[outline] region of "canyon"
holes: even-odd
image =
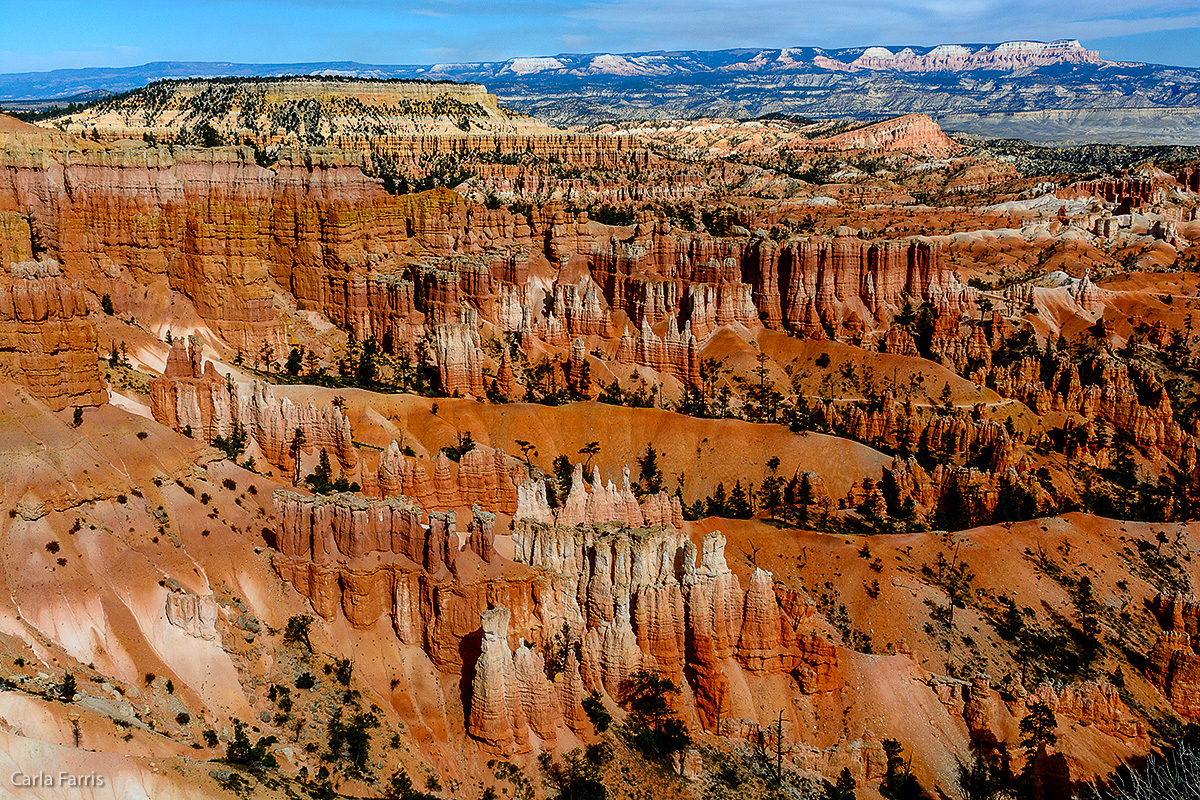
[[[268,796],[378,796],[391,777],[436,796],[555,796],[553,765],[588,762],[613,796],[749,797],[770,779],[799,796],[817,796],[845,773],[871,798],[895,775],[894,746],[924,793],[952,795],[975,752],[1004,780],[1035,779],[1049,798],[1138,761],[1198,718],[1195,510],[1200,507],[1196,365],[1197,166],[1166,161],[1103,173],[1028,174],[949,135],[921,112],[858,125],[826,120],[663,119],[567,130],[512,111],[483,85],[326,79],[161,82],[31,126],[0,116],[0,447],[5,555],[0,561],[0,752],[24,770],[43,747],[83,770],[95,764],[157,798],[208,796],[238,788]],[[1048,65],[1104,68],[1076,43],[821,53],[837,76],[1033,72]],[[511,81],[585,68],[553,59],[507,63]],[[1021,726],[1049,713],[1057,740],[1030,747]],[[631,57],[586,67],[627,78],[654,65]],[[638,703],[646,686],[662,694],[651,718]],[[655,750],[668,731],[687,733],[677,748]]]

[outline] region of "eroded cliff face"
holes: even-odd
[[[358,460],[358,452],[353,442],[349,421],[335,405],[321,408],[293,404],[288,397],[277,401],[270,384],[255,381],[247,394],[228,377],[219,375],[211,361],[203,361],[201,343],[180,339],[173,344],[163,375],[151,382],[151,413],[156,420],[176,430],[213,442],[219,437],[230,440],[239,428],[247,438],[246,445],[266,458],[269,463],[285,471],[293,470],[299,454],[323,450],[339,459],[344,469],[354,469]]]
[[[1147,676],[1159,688],[1176,711],[1189,719],[1200,719],[1200,651],[1197,647],[1197,635],[1200,631],[1200,605],[1190,596],[1158,594],[1150,604],[1163,630],[1157,642],[1148,655]]]
[[[327,619],[342,613],[350,624],[366,630],[387,616],[401,641],[422,647],[437,667],[472,675],[469,707],[464,710],[470,735],[505,755],[530,748],[532,732],[541,742],[552,741],[559,727],[579,728],[583,715],[579,704],[589,691],[620,699],[622,682],[638,669],[650,669],[692,686],[701,723],[712,730],[734,710],[727,671],[739,671],[738,682],[776,674],[790,675],[804,694],[830,693],[840,686],[838,649],[812,606],[759,569],[745,591],[724,560],[724,537],[709,533],[698,550],[688,537],[672,526],[634,527],[616,522],[547,524],[523,518],[513,530],[514,560],[505,559],[494,548],[495,516],[475,506],[464,546],[460,546],[454,512],[425,512],[409,498],[370,500],[348,494],[319,499],[282,491],[274,497],[280,527],[274,569]],[[549,675],[545,661],[553,654],[558,672]]]
[[[542,135],[553,132],[543,122],[504,110],[482,85],[426,82],[334,81],[310,77],[217,84],[202,80],[162,81],[56,120],[66,132],[83,135],[96,130],[100,136],[137,139],[144,135],[181,143],[200,138],[205,125],[225,141],[252,143],[260,147],[281,144],[344,147],[356,142],[365,150],[367,141],[464,133],[464,128],[477,134]],[[362,116],[371,118],[370,130],[363,130]]]
[[[450,192],[395,199],[366,177],[350,155],[333,151],[285,151],[270,171],[257,165],[250,150],[234,148],[201,149],[133,148],[49,150],[40,140],[24,150],[10,145],[0,157],[0,208],[19,210],[32,218],[35,234],[69,275],[97,294],[110,293],[118,313],[140,313],[143,300],[135,289],[161,283],[186,295],[206,322],[232,346],[254,353],[264,341],[282,347],[274,304],[274,286],[359,334],[384,333],[395,316],[412,313],[408,303],[382,280],[372,287],[368,279],[378,264],[396,252],[406,252],[409,237],[427,232],[427,216],[435,206],[462,201]]]
[[[959,151],[962,147],[943,132],[941,128],[926,114],[907,114],[897,118],[819,140],[810,146],[837,150],[872,149],[916,152],[932,158],[946,157]],[[788,148],[799,149],[804,148],[804,142],[790,142]],[[864,59],[860,58],[853,63],[858,66]]]
[[[71,406],[97,406],[107,402],[107,393],[98,367],[96,329],[88,318],[84,292],[79,284],[66,280],[56,262],[46,260],[39,262],[19,262],[0,272],[0,367],[8,380],[22,384],[51,409],[58,410]]]
[[[1151,459],[1165,457],[1190,469],[1196,464],[1196,438],[1176,421],[1169,394],[1156,374],[1143,366],[1126,362],[1106,352],[1081,361],[1061,353],[1053,363],[1042,363],[1035,359],[1027,359],[993,371],[993,383],[1000,394],[1019,398],[1038,414],[1064,411],[1078,414],[1085,419],[1106,421],[1118,432],[1126,435]]]
[[[657,526],[683,528],[682,509],[678,498],[664,491],[653,495],[648,495],[639,503],[631,488],[629,467],[623,468],[620,488],[610,480],[606,483],[602,480],[598,466],[593,466],[590,484],[585,482],[583,464],[574,464],[571,486],[567,496],[558,508],[553,509],[549,506],[544,481],[526,480],[519,485],[514,520],[526,519],[563,526],[572,526],[619,522],[632,527]]]
[[[592,278],[602,287],[611,308],[623,310],[635,324],[656,324],[672,314],[681,326],[689,322],[702,338],[718,324],[762,325],[814,335],[840,335],[844,327],[873,325],[882,308],[899,309],[903,295],[961,309],[973,295],[943,262],[940,245],[926,241],[869,242],[853,237],[850,229],[838,229],[836,237],[801,237],[779,244],[766,237],[726,240],[677,233],[665,222],[640,223],[631,241],[602,243],[590,259]]]
[[[434,460],[432,477],[417,457],[403,454],[396,442],[392,441],[380,457],[375,475],[364,473],[364,492],[384,497],[408,496],[415,499],[425,508],[447,510],[477,504],[492,513],[512,514],[518,507],[518,485],[524,472],[517,462],[502,450],[477,443],[460,457],[455,475],[448,456],[441,451]]]
[[[322,314],[361,340],[373,337],[391,350],[407,344],[438,367],[444,391],[480,395],[484,360],[471,331],[445,327],[482,321],[563,347],[575,336],[618,337],[611,314],[624,311],[636,332],[626,357],[686,379],[691,373],[689,348],[702,345],[716,325],[766,326],[835,337],[871,326],[883,307],[897,305],[902,292],[960,307],[969,295],[942,263],[938,246],[923,242],[864,242],[844,236],[775,242],[764,238],[721,240],[677,232],[663,222],[644,221],[619,241],[608,228],[550,205],[524,214],[469,205],[447,190],[395,197],[362,172],[363,159],[346,150],[283,150],[269,170],[259,166],[248,148],[100,147],[63,138],[57,145],[36,141],[7,148],[0,162],[0,208],[28,215],[34,234],[72,277],[96,294],[109,294],[118,313],[137,315],[148,302],[137,289],[161,284],[187,295],[206,324],[230,347],[256,353],[264,342],[285,351],[281,298]],[[531,284],[527,265],[493,255],[499,250],[534,252],[554,266],[587,261],[586,278]],[[21,250],[23,235],[15,227],[4,249]],[[437,340],[427,353],[418,346],[427,331]]]

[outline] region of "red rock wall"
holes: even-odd
[[[107,395],[98,366],[97,334],[88,314],[82,289],[62,277],[57,263],[47,261],[16,263],[0,277],[0,365],[54,411],[73,406],[97,406],[107,402]]]
[[[670,530],[633,530],[595,526],[555,527],[519,519],[513,533],[516,560],[578,581],[576,591],[588,629],[583,641],[584,685],[617,696],[620,678],[638,667],[655,669],[669,676],[683,676],[692,683],[702,720],[715,721],[729,683],[720,663],[732,656],[750,673],[792,673],[802,691],[818,694],[834,690],[838,684],[836,648],[813,625],[813,609],[796,596],[777,592],[769,572],[756,572],[745,595],[723,559],[724,538],[717,533],[706,536],[697,566],[695,547],[686,536]]]
[[[398,445],[393,441],[380,457],[377,474],[377,492],[384,497],[406,496],[414,499],[426,508],[443,510],[478,505],[488,512],[510,514],[516,511],[518,503],[518,485],[523,471],[502,449],[494,449],[478,443],[460,458],[456,476],[451,473],[451,463],[444,453],[439,453],[434,464],[434,477],[430,476],[418,458],[402,455]]]
[[[1164,695],[1177,712],[1190,719],[1200,719],[1200,652],[1197,620],[1200,620],[1200,605],[1195,602],[1194,598],[1160,594],[1150,603],[1164,631],[1149,653],[1146,668],[1147,677]]]
[[[446,207],[463,201],[447,190],[400,197],[389,195],[344,154],[284,152],[270,171],[255,165],[250,149],[195,150],[158,148],[107,150],[97,148],[72,153],[28,153],[10,150],[0,153],[0,210],[15,209],[31,216],[46,248],[63,263],[66,273],[97,292],[107,291],[114,275],[122,285],[150,285],[160,278],[190,298],[203,318],[227,340],[255,353],[265,340],[279,345],[270,282],[359,335],[373,331],[379,338],[398,323],[391,318],[413,316],[408,290],[370,289],[367,275],[394,264],[390,259],[408,251],[410,238],[419,237],[448,247],[452,241],[445,224]],[[415,337],[393,331],[396,341]]]
[[[388,614],[402,641],[421,646],[440,669],[469,670],[472,690],[466,713],[468,732],[494,752],[513,753],[529,748],[529,731],[550,742],[561,724],[578,729],[583,725],[579,704],[586,691],[599,690],[618,697],[621,682],[639,667],[691,682],[702,721],[711,725],[728,703],[728,661],[732,656],[750,674],[791,673],[803,693],[827,693],[839,687],[837,651],[813,623],[815,611],[796,595],[775,586],[769,572],[756,573],[746,594],[724,561],[724,539],[717,532],[706,536],[700,555],[687,536],[672,528],[653,529],[603,526],[552,527],[524,519],[512,534],[518,564],[505,561],[494,549],[494,516],[475,507],[466,549],[458,551],[453,512],[434,512],[423,526],[420,508],[407,499],[367,500],[348,494],[319,499],[280,490],[275,496],[278,533],[275,567],[281,577],[309,599],[317,613],[332,618],[340,608],[352,626],[369,627]],[[545,672],[544,654],[553,637],[565,630],[570,643],[566,669],[552,681]],[[497,577],[464,578],[464,563],[500,568]],[[528,649],[523,638],[511,641],[510,628],[533,637]],[[473,661],[469,643],[483,636]]]
[[[320,448],[339,460],[345,470],[353,469],[359,461],[348,420],[337,407],[326,406],[321,409],[293,404],[288,398],[277,401],[270,385],[256,381],[249,395],[245,395],[229,380],[218,375],[211,361],[202,366],[201,345],[178,340],[174,343],[163,375],[151,382],[151,412],[156,420],[178,431],[188,431],[211,442],[218,436],[230,437],[236,422],[242,426],[248,438],[270,463],[283,470],[294,468],[294,445],[297,429],[304,433],[302,451],[309,454]]]

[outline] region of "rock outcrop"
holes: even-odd
[[[335,405],[321,408],[293,404],[288,397],[277,401],[270,385],[256,381],[247,394],[229,378],[220,376],[211,361],[203,362],[201,344],[197,341],[178,340],[173,345],[163,375],[151,382],[151,412],[156,420],[174,429],[211,442],[218,437],[231,438],[237,425],[269,462],[282,470],[294,469],[296,431],[304,433],[300,452],[310,453],[322,449],[337,458],[346,470],[354,469],[358,460],[349,421]]]
[[[1200,719],[1200,625],[1200,604],[1190,597],[1158,594],[1151,605],[1163,629],[1157,642],[1148,655],[1146,670],[1150,681],[1157,686],[1177,712],[1190,719]]]
[[[475,674],[471,684],[471,698],[467,729],[469,734],[498,752],[507,755],[528,749],[527,738],[528,731],[513,661],[513,656],[508,644],[510,613],[506,607],[486,610],[480,616],[482,635],[480,653],[475,663]]]
[[[583,640],[582,672],[585,686],[617,695],[621,679],[638,666],[671,675],[683,675],[693,682],[704,718],[715,720],[722,705],[728,679],[722,673],[722,663],[732,656],[750,673],[791,673],[803,692],[830,692],[838,685],[836,648],[814,627],[813,608],[794,594],[777,592],[769,572],[756,571],[745,595],[723,560],[724,538],[718,533],[707,534],[697,563],[695,547],[686,537],[672,529],[633,529],[616,526],[554,527],[519,519],[513,533],[516,560],[576,580],[576,591],[588,630]]]
[[[97,406],[107,402],[107,395],[98,366],[97,334],[88,314],[82,287],[63,278],[58,264],[52,261],[17,263],[0,276],[0,368],[53,410],[74,406]]]
[[[191,593],[180,591],[171,591],[167,593],[165,610],[167,621],[172,625],[179,628],[192,637],[210,641],[215,640],[217,636],[215,626],[217,615],[217,604],[211,597],[200,597]]]
[[[1035,691],[1032,700],[1044,703],[1060,718],[1064,717],[1085,725],[1095,726],[1099,730],[1112,737],[1125,742],[1148,739],[1148,732],[1144,723],[1132,714],[1122,699],[1116,687],[1106,683],[1091,681],[1079,685],[1056,688],[1048,683],[1041,684]]]
[[[923,240],[867,242],[850,236],[850,231],[839,229],[835,238],[809,237],[790,239],[779,245],[767,238],[719,243],[701,238],[686,238],[646,225],[644,239],[598,247],[590,256],[592,278],[602,287],[611,308],[623,310],[638,325],[638,333],[625,332],[617,360],[648,365],[673,364],[672,374],[683,375],[689,336],[703,341],[716,325],[735,324],[787,329],[808,335],[837,336],[877,318],[885,308],[899,309],[904,295],[962,310],[974,291],[960,284],[943,260],[940,244]],[[663,321],[675,320],[675,326],[657,335],[652,328]]]
[[[475,506],[465,549],[459,551],[453,512],[432,512],[424,525],[420,508],[408,498],[369,500],[349,494],[313,498],[282,490],[275,495],[277,519],[275,570],[326,618],[342,612],[350,624],[365,629],[388,615],[400,640],[422,647],[438,667],[473,670],[468,731],[496,752],[511,753],[530,747],[530,731],[544,742],[554,741],[560,724],[578,730],[585,724],[578,705],[590,690],[620,696],[621,683],[637,669],[650,669],[691,684],[703,724],[714,725],[730,708],[728,669],[745,670],[747,675],[790,674],[801,692],[820,695],[839,687],[837,650],[816,620],[815,609],[800,596],[775,584],[769,572],[756,572],[746,593],[724,561],[724,539],[718,532],[706,535],[699,554],[687,536],[673,527],[636,528],[621,524],[554,526],[522,518],[513,529],[514,564],[496,553],[493,515]],[[465,643],[481,630],[473,620],[482,620],[482,648],[473,666]],[[548,674],[549,651],[555,647],[557,674]],[[523,634],[515,643],[509,640],[509,625]],[[469,574],[462,569],[464,556],[475,560]],[[479,573],[480,565],[494,571],[495,579]]]
[[[513,514],[518,509],[518,483],[524,470],[502,450],[477,443],[459,458],[456,476],[452,472],[452,463],[443,452],[434,459],[434,473],[431,477],[419,458],[404,455],[396,442],[392,441],[380,457],[373,485],[368,481],[367,492],[384,497],[404,496],[413,498],[427,509],[451,509],[476,504],[493,513]]]
[[[822,66],[852,70],[882,70],[923,73],[928,72],[983,70],[1001,70],[1008,71],[1062,64],[1104,64],[1098,52],[1085,49],[1077,39],[1047,42],[1015,41],[992,45],[973,45],[945,44],[934,47],[922,54],[908,48],[894,52],[884,47],[868,47],[852,62],[844,63],[818,55]]]
[[[660,526],[681,529],[683,525],[682,507],[678,498],[663,491],[646,497],[639,503],[631,488],[629,467],[622,469],[622,483],[619,488],[610,480],[606,483],[602,480],[598,466],[593,466],[591,484],[585,482],[583,464],[575,464],[572,473],[571,488],[560,506],[554,510],[549,506],[544,483],[530,479],[521,484],[514,513],[514,520],[529,519],[565,526],[590,525],[615,522],[634,527],[651,527]]]
[[[1041,359],[1026,358],[991,370],[987,383],[1002,395],[1019,399],[1040,416],[1051,412],[1071,412],[1087,419],[1105,421],[1118,432],[1129,436],[1135,446],[1151,459],[1165,457],[1178,464],[1195,464],[1196,438],[1177,422],[1169,394],[1156,374],[1148,368],[1102,353],[1079,362],[1063,353]]]
[[[454,322],[437,325],[434,330],[434,346],[440,388],[448,395],[483,397],[485,393],[483,370],[484,355],[476,326],[468,322]]]
[[[855,130],[825,138],[809,146],[835,150],[852,150],[856,149],[915,152],[931,158],[943,158],[958,152],[961,148],[954,140],[947,136],[932,118],[925,114],[908,114],[897,118],[859,128]],[[802,142],[788,143],[792,148],[803,146]],[[862,67],[862,58],[853,63]],[[902,59],[891,63],[905,63]]]

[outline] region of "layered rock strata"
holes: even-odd
[[[671,527],[633,528],[617,524],[559,527],[522,519],[512,532],[516,564],[501,557],[494,548],[494,516],[475,507],[465,549],[459,550],[453,512],[432,512],[424,523],[421,508],[406,498],[371,500],[347,494],[318,499],[280,490],[275,497],[278,527],[275,570],[327,618],[342,612],[350,624],[366,629],[388,615],[400,640],[422,647],[439,668],[471,674],[471,698],[465,712],[469,733],[496,752],[513,753],[531,746],[531,733],[544,742],[553,741],[560,725],[580,730],[585,724],[579,703],[590,690],[620,698],[622,682],[638,669],[651,669],[692,686],[703,725],[713,725],[733,708],[728,670],[743,670],[747,677],[789,673],[800,691],[812,694],[832,692],[840,685],[837,650],[816,620],[815,609],[799,595],[776,584],[768,572],[756,571],[746,592],[724,561],[724,538],[718,533],[707,534],[699,553],[686,535]],[[474,660],[466,644],[482,637]],[[552,649],[557,673],[548,673]],[[509,630],[522,632],[515,643]]]
[[[203,362],[201,343],[179,340],[173,344],[163,375],[151,382],[151,412],[156,420],[174,429],[211,442],[218,437],[231,438],[236,424],[244,430],[248,444],[253,444],[271,464],[283,470],[293,469],[297,452],[295,442],[298,430],[303,436],[300,452],[309,453],[321,448],[338,459],[345,470],[356,467],[358,454],[353,442],[349,421],[335,405],[318,409],[311,405],[301,406],[292,403],[290,399],[277,400],[270,385],[256,381],[247,394],[227,377],[219,376],[212,361]]]
[[[634,529],[609,526],[552,527],[527,519],[516,523],[513,534],[515,559],[571,580],[585,625],[581,643],[581,674],[585,687],[619,697],[621,682],[639,667],[689,680],[696,695],[698,711],[705,725],[713,724],[727,703],[728,676],[723,673],[731,657],[748,674],[791,673],[802,692],[827,693],[838,686],[836,649],[815,624],[815,610],[795,594],[776,586],[769,572],[757,571],[745,593],[723,559],[724,539],[719,533],[708,534],[698,555],[690,540],[673,528]]]
[[[444,393],[454,396],[464,396],[485,397],[483,370],[484,356],[477,326],[468,322],[438,324],[434,329],[434,346],[440,388]]]
[[[361,341],[373,337],[388,353],[401,353],[437,369],[442,391],[482,397],[486,359],[478,330],[484,323],[565,349],[573,338],[618,336],[617,314],[623,312],[631,324],[620,343],[618,360],[654,368],[687,383],[697,381],[697,351],[717,326],[768,327],[856,341],[906,295],[961,311],[974,292],[959,284],[943,261],[939,244],[924,240],[867,242],[840,228],[834,237],[795,238],[779,244],[764,236],[724,239],[682,232],[646,216],[619,241],[610,229],[551,204],[522,213],[469,205],[448,189],[395,197],[362,172],[363,159],[331,150],[281,151],[269,170],[258,166],[249,148],[110,148],[63,138],[54,151],[8,150],[0,157],[0,207],[22,209],[50,253],[97,295],[108,293],[121,313],[137,313],[140,302],[128,289],[162,283],[187,296],[210,328],[231,348],[257,354],[265,343],[281,353],[287,346],[278,298],[324,315]],[[550,280],[532,279],[529,264],[541,260],[557,266],[586,262],[587,272]],[[570,378],[577,396],[590,396],[594,389],[573,369]]]
[[[610,480],[606,483],[602,480],[598,466],[593,466],[590,484],[585,482],[583,464],[576,464],[573,469],[571,486],[567,496],[558,508],[550,509],[544,483],[534,480],[524,481],[518,490],[516,506],[513,515],[515,520],[528,519],[563,526],[591,525],[609,522],[619,522],[632,527],[653,526],[673,527],[680,530],[683,526],[682,506],[677,496],[662,492],[647,496],[639,503],[631,488],[629,467],[623,468],[620,488]]]
[[[474,447],[459,458],[456,477],[452,472],[450,459],[442,451],[434,460],[434,474],[430,476],[420,459],[402,453],[394,440],[384,451],[379,460],[375,476],[364,475],[364,490],[371,494],[387,497],[405,496],[413,498],[426,508],[443,509],[466,507],[476,504],[493,513],[513,514],[518,508],[518,484],[524,471],[503,450],[476,443]],[[373,477],[375,482],[366,479]]]
[[[107,395],[98,366],[96,329],[91,322],[81,287],[64,279],[56,262],[43,261],[14,263],[8,272],[0,274],[0,368],[53,410],[74,406],[97,406],[107,402]]]
[[[1157,642],[1148,655],[1146,671],[1150,680],[1163,694],[1178,713],[1190,719],[1200,719],[1200,623],[1200,603],[1190,596],[1158,594],[1150,604],[1163,629]]]

